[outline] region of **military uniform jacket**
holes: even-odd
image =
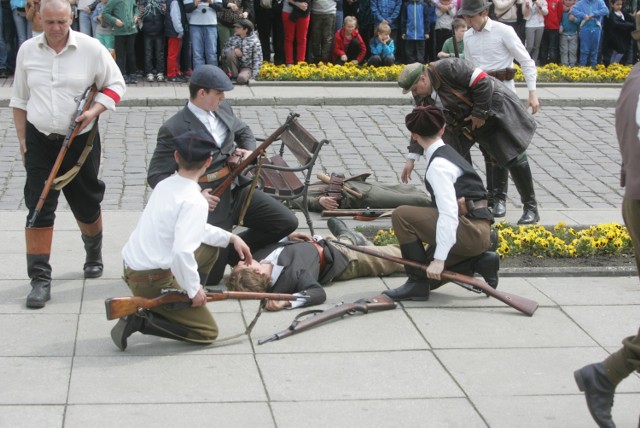
[[[158,133],[157,143],[149,166],[147,180],[152,189],[159,182],[171,175],[178,169],[174,157],[175,146],[173,138],[188,131],[201,130],[208,133],[207,127],[185,106],[182,110],[177,113],[162,125]],[[255,138],[250,128],[246,124],[236,117],[226,99],[220,105],[215,113],[219,119],[230,130],[219,148],[214,149],[212,163],[205,173],[207,174],[217,171],[226,166],[229,158],[237,147],[253,151],[256,147]],[[233,201],[233,192],[230,188],[221,196],[219,204],[214,211],[209,214],[209,223],[230,230],[229,215]],[[218,180],[208,183],[200,183],[201,187],[214,189],[224,181],[224,177]],[[249,181],[240,177],[241,185]]]
[[[326,299],[326,294],[321,284],[327,284],[346,269],[348,262],[347,258],[332,245],[325,240],[318,242],[323,246],[326,264],[324,271],[320,273],[320,261],[318,251],[314,245],[308,242],[294,241],[289,241],[272,244],[255,252],[252,257],[256,260],[261,260],[265,258],[272,252],[281,246],[285,247],[280,254],[277,263],[284,268],[279,277],[268,291],[276,293],[303,293],[311,297],[304,306],[322,304]]]
[[[532,140],[537,125],[534,119],[526,110],[516,94],[501,82],[491,76],[479,77],[473,75],[476,69],[470,61],[457,58],[448,58],[431,63],[427,69],[427,74],[445,109],[460,122],[470,115],[486,120],[485,125],[471,132],[476,141],[502,166],[511,161],[524,152]],[[470,106],[462,98],[471,102]]]

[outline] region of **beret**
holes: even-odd
[[[413,111],[405,117],[405,123],[408,130],[421,136],[428,137],[435,135],[445,126],[445,118],[441,109],[433,106],[419,107],[413,108]]]

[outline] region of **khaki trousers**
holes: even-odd
[[[177,324],[188,330],[187,336],[178,338],[191,342],[205,344],[211,344],[218,336],[218,327],[208,308],[204,305],[196,308],[190,307],[173,308],[169,307],[158,307],[151,310],[173,323]],[[154,298],[160,296],[163,289],[182,289],[173,276],[154,281],[150,280],[148,282],[128,281],[132,277],[149,276],[158,275],[166,270],[160,269],[137,271],[125,267],[123,278],[134,295],[147,298]],[[218,248],[202,244],[196,251],[195,255],[198,266],[199,272],[209,272],[218,256]]]
[[[392,217],[392,224],[396,235],[401,245],[418,241],[427,243],[427,260],[431,260],[435,251],[438,214],[437,208],[427,207],[401,206],[394,210]],[[444,266],[451,266],[470,258],[482,254],[490,247],[490,224],[489,220],[470,219],[461,215],[456,234],[456,242],[449,253]]]

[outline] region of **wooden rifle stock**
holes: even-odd
[[[94,84],[86,88],[80,99],[78,100],[75,113],[71,119],[71,122],[57,158],[47,179],[38,201],[35,209],[28,223],[28,227],[32,228],[44,204],[53,183],[57,175],[69,147],[79,132],[78,123],[75,119],[88,110],[91,106],[97,92],[97,86]],[[97,120],[94,126],[98,126]]]
[[[366,314],[371,311],[376,311],[394,309],[397,305],[392,299],[385,295],[379,295],[369,299],[360,299],[353,303],[346,304],[341,303],[327,310],[312,310],[303,312],[297,315],[292,323],[287,329],[259,341],[259,345],[269,342],[282,339],[311,328],[322,323],[338,318],[342,318],[345,315],[352,315],[358,312]]]
[[[294,113],[290,113],[284,124],[275,131],[267,138],[248,156],[231,171],[220,185],[213,190],[212,194],[220,198],[224,193],[233,183],[236,177],[242,173],[246,167],[250,165],[261,153],[265,152],[269,145],[273,143],[276,140],[288,129],[295,118],[299,117],[299,114]]]
[[[146,298],[138,296],[119,297],[109,298],[105,300],[106,315],[108,320],[116,319],[135,314],[138,310],[151,309],[163,305],[179,303],[184,303],[188,304],[192,301],[185,292],[177,290],[170,290],[155,298]],[[212,302],[230,299],[249,300],[283,300],[294,301],[298,299],[308,299],[308,296],[296,296],[289,294],[248,292],[240,292],[216,290],[211,290],[206,293],[207,298],[207,302]]]
[[[459,282],[479,289],[490,297],[497,299],[519,311],[531,317],[538,307],[538,303],[532,300],[519,296],[499,291],[490,286],[483,280],[454,272],[445,270],[441,274],[441,278],[457,283]],[[355,246],[338,241],[333,241],[330,243],[344,246],[353,250],[408,266],[420,269],[426,270],[428,265],[423,264],[410,260],[381,253],[368,247],[361,247]]]
[[[361,210],[338,209],[334,210],[323,210],[321,216],[322,217],[335,217],[352,216],[355,220],[364,221],[371,221],[376,219],[385,217],[389,217],[393,211],[393,209],[367,209]]]

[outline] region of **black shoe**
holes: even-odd
[[[7,70],[5,69],[0,69],[0,78],[8,78],[9,76],[9,74]]]
[[[359,233],[353,231],[349,229],[347,225],[341,220],[337,218],[333,217],[327,221],[327,225],[331,233],[338,239],[343,238],[347,239],[357,246],[365,246],[367,242],[363,235]]]
[[[540,219],[537,209],[525,207],[523,213],[523,214],[516,224],[520,225],[526,225],[538,223]]]
[[[496,252],[488,251],[479,256],[473,266],[473,272],[481,275],[484,279],[492,288],[496,289],[498,285],[498,274],[500,262],[500,257]]]
[[[410,300],[417,301],[428,301],[431,287],[429,281],[425,279],[423,280],[415,280],[410,278],[406,283],[399,287],[391,290],[385,290],[382,294],[386,295],[396,301]]]
[[[132,84],[136,84],[138,83],[138,79],[137,75],[133,74],[131,75],[129,75],[128,78],[129,81],[126,83]]]
[[[144,324],[144,318],[134,315],[127,316],[129,317],[120,318],[111,331],[111,337],[115,345],[123,352],[127,346],[127,340],[134,332],[141,331]]]
[[[493,216],[494,217],[498,218],[505,217],[506,213],[506,201],[501,199],[498,199],[494,197],[494,204],[492,209],[491,209]]]
[[[31,292],[27,295],[26,306],[29,308],[35,309],[39,309],[45,307],[46,302],[50,300],[50,283],[38,282],[34,284],[32,282],[32,288]]]
[[[574,377],[580,391],[585,393],[588,408],[595,422],[601,427],[607,427],[616,428],[612,419],[611,412],[615,390],[615,387],[607,377],[602,363],[596,363],[584,367],[574,372]]]
[[[85,263],[83,268],[84,272],[84,278],[97,278],[102,276],[103,272],[103,264],[101,252],[102,246],[102,231],[97,235],[92,237],[82,234],[81,236],[84,244],[86,255]]]

